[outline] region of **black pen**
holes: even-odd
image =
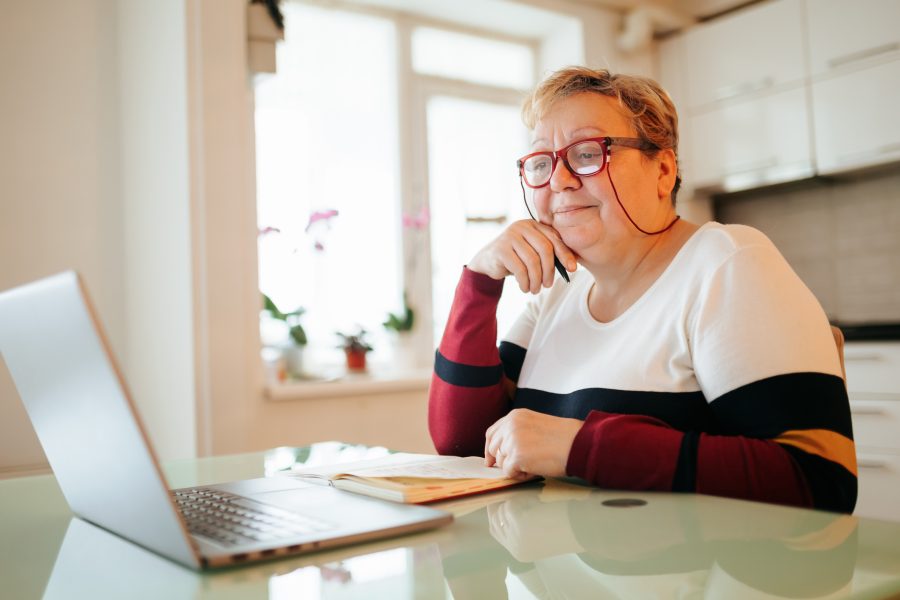
[[[566,282],[570,282],[570,279],[565,268],[563,266],[561,262],[555,254],[554,256],[554,264],[557,270]]]

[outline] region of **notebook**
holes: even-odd
[[[399,453],[381,458],[345,464],[330,465],[321,467],[294,467],[287,475],[308,481],[331,485],[336,488],[374,497],[405,503],[426,503],[495,490],[523,483],[538,478],[516,479],[506,477],[499,468],[485,466],[483,457],[465,457]]]
[[[63,494],[75,515],[174,561],[198,569],[249,562],[393,536],[440,526],[453,520],[449,513],[429,507],[399,504],[353,494],[284,477],[261,478],[179,490],[168,489],[149,440],[79,276],[71,270],[0,294],[0,350]]]

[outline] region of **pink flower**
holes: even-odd
[[[305,229],[308,233],[310,229],[315,223],[322,221],[328,224],[328,222],[339,214],[337,210],[333,209],[327,209],[320,211],[313,211],[310,215],[308,223]]]
[[[402,217],[402,221],[403,227],[409,229],[422,230],[426,228],[430,220],[430,213],[427,205],[423,205],[418,212],[414,214],[404,213]]]
[[[273,233],[281,233],[280,229],[271,226],[267,226],[258,230],[258,236],[262,237],[263,236]]]

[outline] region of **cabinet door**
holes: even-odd
[[[850,2],[843,0],[810,0],[807,5],[811,73],[816,76],[838,69],[867,65],[872,61],[892,57],[900,57],[900,3],[896,0],[857,0]]]
[[[802,31],[804,23],[801,0],[779,0],[755,6],[690,29],[686,35],[687,78],[690,107],[696,108],[729,98],[772,88],[803,79],[806,75]]]
[[[857,394],[851,393],[850,406],[854,438],[857,448],[895,454],[900,454],[900,394]]]
[[[813,174],[808,117],[806,87],[800,87],[741,102],[733,102],[711,111],[693,116],[690,120],[691,162],[694,172],[685,174],[686,178],[691,178],[697,187],[734,191],[809,177]]]
[[[860,393],[875,393],[897,398],[897,443],[900,450],[900,342],[864,342],[854,341],[846,344],[844,351],[847,385],[852,400]]]
[[[855,515],[861,517],[874,518],[895,521],[900,521],[900,468],[900,455],[859,451],[857,456],[858,468],[858,497]]]
[[[897,108],[900,103],[900,59],[835,77],[813,82],[812,93],[817,160],[820,173],[826,174],[892,162],[900,160],[900,121],[897,117]]]

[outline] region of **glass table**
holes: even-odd
[[[72,516],[52,474],[0,481],[0,596],[7,598],[367,598],[676,598],[875,598],[900,597],[900,524],[799,509],[690,494],[644,493],[599,490],[565,480],[549,480],[436,504],[454,513],[455,523],[433,531],[268,562],[203,573],[186,569]],[[327,442],[306,448],[280,448],[265,452],[167,463],[164,468],[171,487],[181,487],[270,475],[296,464],[351,460],[388,452],[382,449]]]

